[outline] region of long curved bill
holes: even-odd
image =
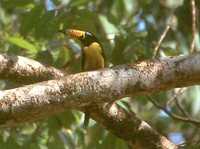
[[[84,38],[85,36],[85,31],[78,30],[74,29],[62,29],[64,30],[60,30],[59,32],[64,33],[66,35],[67,35],[77,38]]]

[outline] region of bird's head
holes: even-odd
[[[95,35],[94,35],[90,32],[84,31],[73,29],[65,29],[58,31],[66,35],[68,35],[72,37],[74,37],[80,40],[84,46],[89,46],[91,43],[96,42],[98,43],[99,42]]]

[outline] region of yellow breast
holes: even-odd
[[[103,52],[101,46],[96,42],[93,43],[89,46],[88,47],[84,47],[83,52],[84,52],[84,56],[85,56],[83,64],[84,70],[85,71],[92,70],[101,69],[99,68],[104,68],[105,63],[104,61]]]

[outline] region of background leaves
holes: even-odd
[[[76,54],[80,52],[81,43],[76,40],[60,35],[57,31],[63,28],[75,28],[92,32],[99,38],[104,49],[108,66],[129,63],[133,63],[152,58],[153,49],[168,20],[170,15],[174,13],[174,18],[172,26],[163,41],[159,50],[159,56],[162,57],[189,53],[189,46],[191,39],[191,9],[189,1],[180,0],[175,2],[170,0],[161,0],[157,1],[149,0],[108,0],[78,0],[74,1],[70,0],[65,1],[55,0],[47,0],[43,1],[37,0],[1,0],[0,5],[0,49],[1,53],[5,52],[10,54],[21,55],[34,59],[48,65],[54,66],[60,69],[64,69],[69,73],[81,72],[81,63],[80,58],[74,59]],[[82,128],[83,116],[80,112],[73,110],[52,117],[46,120],[23,124],[10,128],[2,128],[0,131],[0,146],[4,148],[35,148],[97,148],[115,148],[126,149],[128,147],[124,141],[117,138],[101,127],[93,121],[89,124],[89,132],[85,135],[85,130]],[[186,123],[172,119],[161,110],[157,108],[149,102],[145,96],[139,96],[123,99],[118,103],[127,110],[135,112],[139,117],[147,122],[152,126],[175,142],[180,143],[184,141],[199,141],[199,127]],[[200,109],[198,96],[200,95],[200,88],[198,86],[190,88],[178,96],[178,100],[187,112],[194,118],[199,119]],[[174,94],[174,90],[157,92],[151,96],[164,105],[171,99]],[[12,88],[15,86],[13,82],[6,81],[2,81],[1,89]],[[171,111],[179,114],[176,103],[172,102],[168,107]],[[200,51],[199,28],[196,32],[196,50]],[[196,0],[197,7],[200,2]],[[172,133],[177,137],[171,137]]]

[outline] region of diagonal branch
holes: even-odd
[[[27,121],[28,119],[32,120],[49,116],[49,112],[53,114],[61,111],[86,105],[92,103],[100,103],[111,102],[112,100],[127,96],[132,96],[142,94],[146,94],[160,90],[193,85],[200,83],[200,54],[195,54],[197,55],[175,57],[158,60],[143,62],[136,64],[119,66],[111,69],[104,69],[97,71],[87,72],[70,75],[57,79],[9,90],[1,91],[0,101],[2,117],[5,117],[5,112],[8,117],[0,122],[1,125],[11,125],[17,122]],[[35,118],[29,115],[37,115]],[[10,66],[8,65],[0,65],[3,66]],[[17,68],[16,72],[20,70]],[[11,122],[10,120],[14,118]],[[2,72],[1,75],[5,72]]]
[[[115,135],[125,140],[129,145],[133,147],[144,148],[147,146],[154,148],[176,148],[176,146],[165,138],[164,136],[160,135],[147,124],[143,121],[142,121],[134,115],[131,115],[115,104],[102,104],[98,106],[93,106],[92,113],[91,117],[104,127],[111,131]],[[51,76],[53,78],[63,77],[64,73],[52,67],[47,67],[37,62],[23,57],[17,56],[0,55],[0,61],[1,65],[0,70],[0,76],[5,79],[9,79],[17,82],[24,83],[28,84],[35,80],[36,82],[45,79],[45,75],[47,79]],[[21,117],[25,116],[23,121],[30,120],[38,119],[39,114],[41,119],[42,117],[40,114],[44,112],[43,109],[46,109],[43,117],[48,117],[49,113],[53,114],[52,112],[52,108],[47,109],[42,106],[40,107],[44,108],[35,113],[30,116],[25,114],[19,113],[19,115],[22,114]],[[12,119],[13,117],[13,122],[10,123],[14,124],[22,120],[15,121],[14,116],[7,116],[2,113],[1,120],[3,121],[7,119]],[[61,109],[62,105],[60,108],[56,108],[56,112],[67,110],[65,109]],[[152,139],[144,141],[144,137]],[[22,111],[26,112],[25,108],[22,108]],[[27,110],[31,110],[31,108],[27,108]],[[24,80],[23,78],[29,78]],[[5,109],[5,107],[1,107]],[[80,110],[83,108],[79,108]],[[9,103],[12,104],[12,102]]]
[[[168,22],[167,23],[167,24],[164,29],[159,38],[154,49],[153,50],[153,58],[156,58],[156,56],[158,52],[158,50],[163,40],[166,36],[166,35],[170,28],[171,27],[174,16],[172,15],[171,15]]]
[[[126,65],[115,67],[111,69],[103,69],[98,71],[79,73],[80,74],[69,75],[58,79],[40,83],[26,86],[11,90],[1,91],[0,102],[0,107],[1,125],[4,126],[14,125],[17,123],[25,121],[34,120],[50,116],[50,115],[73,108],[77,108],[90,103],[96,103],[109,102],[114,99],[130,95],[146,94],[159,90],[192,85],[200,83],[200,53],[194,55],[173,57],[164,59],[145,62],[141,62],[137,64]],[[131,116],[116,105],[109,107],[105,104],[94,110],[93,117],[98,122],[110,130],[119,137],[123,138],[130,144],[145,146],[138,138],[141,134],[141,130],[145,135],[153,134],[158,141],[156,143],[163,145],[162,139],[163,137],[156,133],[154,133],[154,130],[144,122],[133,116]],[[120,133],[117,132],[116,128],[120,128],[124,131],[124,124],[128,125],[126,130],[129,128],[134,135],[128,135],[128,139]],[[104,117],[115,117],[114,122],[122,127],[111,127],[110,123],[104,121]],[[13,68],[12,66],[6,65],[1,65],[0,70],[6,70]],[[0,75],[10,80],[13,78],[7,76],[1,71]],[[17,61],[12,61],[14,67],[21,57],[17,57]],[[5,55],[0,58],[0,62],[5,62]],[[117,118],[121,112],[125,116],[120,119]],[[13,73],[17,73],[18,70],[12,69]],[[148,144],[152,144],[150,140],[145,143]],[[167,139],[168,145],[173,145]],[[125,122],[123,125],[119,122]],[[25,64],[25,62],[18,65]]]
[[[177,120],[184,121],[185,122],[189,122],[197,126],[199,126],[200,125],[200,121],[193,119],[188,116],[187,117],[185,116],[180,116],[173,113],[166,109],[168,108],[164,107],[157,102],[149,95],[147,96],[150,101],[157,107],[160,109],[161,109],[167,114],[171,117]]]

